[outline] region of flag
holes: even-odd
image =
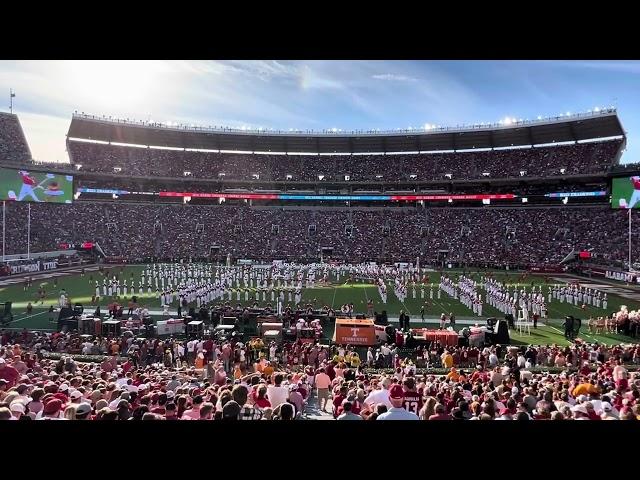
[[[11,94],[11,98],[14,98],[16,96],[15,93],[12,92]]]

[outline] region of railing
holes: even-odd
[[[261,135],[312,135],[316,136],[373,135],[406,134],[416,134],[446,132],[465,130],[488,130],[498,128],[513,128],[550,122],[567,121],[589,118],[594,118],[615,113],[618,109],[612,107],[591,111],[565,115],[552,116],[533,120],[525,119],[503,121],[491,123],[465,124],[454,126],[426,125],[425,127],[388,130],[371,129],[365,130],[344,130],[335,128],[319,131],[308,129],[304,130],[298,129],[283,130],[279,129],[245,128],[237,128],[218,126],[201,126],[145,121],[141,121],[100,116],[74,112],[73,118],[137,126],[196,132],[200,131],[207,132]]]

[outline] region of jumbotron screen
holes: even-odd
[[[640,176],[631,176],[633,177],[616,178],[612,179],[612,183],[611,206],[614,208],[622,208],[626,209],[631,208],[640,208]]]
[[[59,174],[2,168],[0,168],[0,198],[3,200],[29,202],[72,203],[73,195],[73,176]]]

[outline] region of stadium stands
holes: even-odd
[[[31,161],[31,154],[29,148],[17,115],[0,112],[0,164]]]
[[[406,180],[427,181],[494,178],[554,177],[565,175],[605,173],[612,165],[621,144],[620,140],[548,147],[470,152],[420,154],[338,156],[258,155],[172,150],[120,146],[72,141],[68,142],[70,155],[74,164],[82,165],[81,171],[118,173],[124,176],[147,176],[184,177],[186,173],[195,179],[216,178],[247,180],[316,181],[321,174],[325,181],[343,181],[346,174],[351,181],[374,180],[392,182]]]
[[[435,264],[438,259],[477,265],[503,265],[558,264],[573,248],[590,249],[603,261],[614,264],[627,258],[627,216],[625,211],[613,211],[608,207],[554,208],[434,208],[421,210],[410,208],[366,209],[293,209],[195,205],[177,205],[77,202],[72,205],[41,204],[31,210],[31,251],[55,250],[59,242],[98,241],[108,256],[120,256],[133,260],[153,257],[172,258],[207,257],[211,245],[219,245],[221,256],[230,253],[235,258],[311,260],[318,258],[320,246],[333,246],[333,258],[351,261],[413,261],[420,254],[422,262]],[[7,254],[25,253],[27,249],[27,204],[9,203],[7,209]],[[309,225],[316,225],[316,233],[309,233]],[[633,254],[637,257],[640,252],[636,243]],[[389,227],[389,235],[383,235],[383,227]],[[347,232],[347,226],[353,226],[351,237]],[[634,235],[640,234],[639,227],[634,227]],[[449,251],[443,257],[439,250]]]

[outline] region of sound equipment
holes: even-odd
[[[506,320],[508,324],[508,328],[515,328],[515,320],[513,315],[509,313],[505,315],[505,320]]]
[[[121,333],[121,321],[115,320],[109,320],[102,323],[102,334],[106,336],[107,335],[119,336]]]
[[[203,335],[204,331],[204,321],[191,321],[187,324],[186,333],[188,337],[197,337]]]
[[[297,338],[297,333],[296,329],[290,328],[288,328],[283,330],[282,335],[283,333],[283,340],[295,342]]]
[[[497,322],[494,332],[492,336],[492,342],[494,345],[497,344],[506,345],[510,343],[509,327],[506,320],[501,320]]]
[[[0,303],[0,323],[3,324],[7,324],[13,320],[13,316],[11,311],[12,309],[12,302],[3,302],[5,303]]]

